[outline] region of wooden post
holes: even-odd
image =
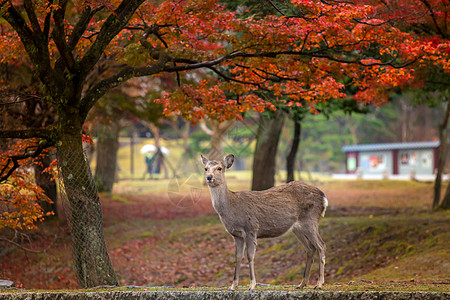
[[[133,175],[134,175],[134,145],[135,133],[133,130],[130,136],[130,174]]]

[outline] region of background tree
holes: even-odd
[[[389,24],[374,19],[374,8],[350,3],[311,1],[292,1],[296,14],[279,16],[269,15],[257,20],[253,18],[243,20],[214,1],[165,1],[158,5],[142,0],[110,1],[62,1],[58,2],[25,0],[21,2],[2,0],[0,4],[0,17],[4,19],[0,47],[7,60],[30,65],[40,82],[40,87],[49,106],[57,113],[57,122],[55,127],[12,131],[8,130],[0,131],[0,138],[38,138],[39,142],[25,152],[27,157],[37,157],[43,149],[53,145],[57,146],[63,190],[68,200],[73,241],[74,264],[78,280],[82,286],[117,285],[117,279],[110,262],[103,235],[101,207],[96,187],[82,149],[82,126],[95,103],[110,90],[135,77],[154,76],[167,72],[180,72],[203,68],[223,77],[225,81],[203,80],[197,85],[184,85],[176,92],[162,98],[166,113],[174,113],[196,121],[206,115],[217,120],[242,118],[241,114],[250,109],[261,111],[274,108],[273,104],[259,97],[256,92],[262,89],[288,98],[287,102],[303,99],[311,108],[318,102],[347,96],[341,91],[344,87],[339,81],[344,73],[350,77],[359,90],[355,98],[364,102],[381,101],[386,97],[388,88],[412,80],[412,71],[400,68],[438,55],[442,48],[432,48],[417,41],[413,35],[404,34]],[[113,56],[120,64],[100,77],[95,77],[101,61]],[[6,165],[1,166],[3,182],[18,168],[18,164]],[[240,96],[233,100],[226,97],[224,91]],[[374,55],[367,56],[367,49],[380,50]],[[21,41],[12,46],[10,41]],[[373,22],[380,26],[367,26]]]
[[[253,158],[252,181],[251,190],[264,190],[274,186],[275,182],[276,163],[276,159],[278,148],[278,144],[282,128],[285,120],[286,114],[282,109],[280,109],[273,112],[268,112],[260,114],[259,125],[257,133],[257,139]]]
[[[312,113],[304,107],[299,106],[292,109],[290,109],[291,117],[294,123],[294,134],[292,140],[292,145],[286,158],[287,183],[295,180],[295,161],[299,147],[299,145],[301,138],[301,124],[308,115],[317,115],[316,113]],[[359,113],[361,114],[365,114],[369,112],[368,107],[361,105],[351,98],[350,94],[352,89],[351,87],[347,87],[347,93],[349,93],[349,98],[344,100],[331,100],[325,103],[321,103],[317,105],[317,113],[323,116],[327,119],[329,119],[331,115],[341,112],[350,115]],[[339,151],[340,147],[338,147]]]

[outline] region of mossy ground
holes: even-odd
[[[297,289],[295,285],[271,285],[257,286],[256,290],[259,291],[340,291],[344,292],[359,291],[387,291],[426,292],[440,292],[449,293],[450,291],[448,284],[432,284],[404,282],[379,283],[357,282],[351,282],[347,283],[337,283],[324,285],[322,289],[318,290],[313,287],[315,286],[308,286],[302,289]],[[140,287],[134,286],[124,286],[122,287],[105,287],[81,289],[59,289],[58,292],[109,292],[132,291],[229,291],[228,287],[214,287],[198,286],[186,288],[171,286]],[[13,293],[21,293],[25,292],[36,293],[42,293],[54,291],[55,290],[33,289],[20,289],[13,288],[9,289],[0,290],[0,294]],[[236,292],[248,291],[248,286],[241,286],[236,289]]]

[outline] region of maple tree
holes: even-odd
[[[19,149],[32,149],[36,141],[27,141],[16,145],[11,142],[1,142],[0,147],[0,153],[1,179],[11,176],[10,180],[0,191],[0,205],[1,209],[0,220],[0,228],[26,229],[35,228],[34,221],[40,219],[45,215],[56,214],[56,187],[51,180],[54,176],[50,166],[51,161],[47,160],[47,152],[40,148],[41,153],[36,160],[32,160],[25,154],[18,153]],[[41,95],[37,94],[27,97],[30,90],[36,90],[35,80],[30,76],[28,68],[13,68],[3,64],[0,77],[9,82],[8,88],[3,89],[2,98],[0,105],[0,113],[3,121],[1,125],[2,130],[23,128],[34,125],[43,126],[54,123],[51,110],[46,110],[47,106],[42,100]],[[21,164],[23,168],[15,173],[11,172],[13,166]],[[15,98],[18,94],[23,98]]]
[[[21,160],[21,168],[10,174],[8,182],[2,185],[0,196],[0,207],[2,207],[2,211],[0,215],[0,228],[21,229],[32,229],[36,228],[35,222],[43,219],[44,216],[48,216],[54,213],[50,212],[45,213],[39,204],[37,200],[53,203],[45,194],[42,188],[34,184],[33,175],[28,169],[37,164],[41,164],[40,160],[33,160],[26,154],[21,155],[17,154],[22,148],[34,147],[36,140],[29,140],[18,144],[12,145],[11,149],[4,152],[0,157],[0,165],[4,170],[11,167],[11,165],[16,164]],[[44,169],[44,172],[54,175],[53,170],[54,165],[50,165],[49,167]],[[37,158],[42,159],[44,155],[47,155],[42,148],[37,152],[40,152]]]
[[[33,148],[16,150],[28,157],[37,157],[44,147],[56,146],[61,174],[71,211],[73,241],[74,262],[78,280],[82,286],[115,285],[117,280],[108,256],[102,230],[100,202],[97,193],[86,193],[96,188],[82,150],[82,127],[87,115],[98,100],[110,90],[135,77],[154,76],[169,72],[187,72],[201,68],[214,75],[195,84],[184,84],[175,93],[165,94],[160,100],[167,114],[175,114],[190,120],[194,123],[205,116],[221,121],[234,118],[242,119],[242,113],[250,109],[258,111],[275,108],[274,103],[259,96],[261,90],[270,92],[287,107],[306,104],[313,112],[317,102],[345,98],[343,78],[348,77],[358,89],[354,99],[368,103],[384,103],[390,88],[412,82],[414,69],[404,67],[442,56],[443,48],[416,39],[415,35],[403,32],[378,18],[374,6],[335,1],[292,0],[293,14],[269,15],[259,18],[238,18],[236,14],[213,0],[199,1],[164,1],[158,4],[143,0],[85,1],[22,1],[0,0],[1,32],[0,49],[2,53],[1,62],[14,65],[26,64],[31,66],[47,102],[57,113],[57,124],[51,127],[0,131],[0,138],[39,139]],[[10,155],[0,169],[7,175],[17,172],[20,164],[7,165],[14,157]],[[99,75],[97,71],[106,59],[114,63]],[[449,67],[447,60],[438,61],[447,72]],[[11,177],[3,176],[3,181]]]
[[[437,208],[440,204],[442,180],[442,176],[447,157],[447,130],[450,117],[450,101],[448,98],[450,77],[449,70],[450,42],[450,29],[449,25],[450,17],[450,2],[447,0],[418,0],[408,1],[400,0],[392,1],[364,0],[359,2],[365,4],[370,4],[374,6],[379,16],[405,31],[414,32],[418,37],[418,42],[428,46],[422,55],[421,63],[415,66],[415,74],[413,83],[409,87],[414,90],[420,90],[415,99],[416,102],[425,102],[431,106],[435,106],[439,103],[446,103],[445,111],[443,120],[439,124],[440,153],[434,188],[434,195],[432,205],[433,208]],[[450,183],[447,187],[444,198],[440,206],[446,209],[450,209]]]

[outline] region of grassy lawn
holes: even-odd
[[[433,186],[429,183],[388,181],[333,181],[315,177],[315,183],[326,193],[330,206],[320,226],[322,236],[327,245],[326,284],[323,290],[432,290],[449,291],[450,273],[450,254],[449,250],[450,232],[450,213],[442,211],[434,212],[429,211]],[[173,286],[179,288],[208,288],[222,289],[231,283],[234,270],[234,247],[232,238],[226,233],[211,205],[207,188],[201,184],[201,174],[184,178],[160,180],[122,180],[116,186],[112,195],[101,195],[104,214],[105,234],[112,261],[122,286],[143,286],[148,289],[154,286]],[[44,249],[51,245],[44,253],[32,254],[12,247],[2,251],[0,262],[0,278],[11,280],[28,289],[64,289],[77,287],[71,267],[70,236],[63,220],[51,220],[40,225],[38,231],[30,234],[30,242],[25,246],[34,249]],[[304,250],[290,232],[280,238],[259,240],[255,263],[258,282],[271,285],[257,287],[261,289],[291,289],[300,282],[305,260]],[[249,173],[235,171],[228,174],[228,182],[231,190],[249,189]],[[244,286],[249,283],[248,266],[245,260],[241,272],[241,282]],[[318,272],[318,266],[314,263],[309,288],[313,288]]]

